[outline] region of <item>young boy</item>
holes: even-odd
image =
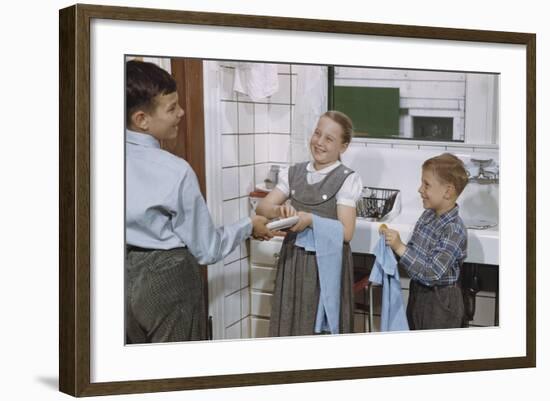
[[[389,229],[384,230],[386,242],[400,258],[400,264],[408,273],[411,279],[409,297],[407,308],[407,317],[410,329],[436,329],[461,327],[464,311],[462,292],[458,284],[461,266],[466,257],[467,239],[467,230],[459,214],[459,208],[456,201],[466,185],[468,178],[464,165],[460,159],[450,153],[446,153],[427,160],[422,164],[422,180],[419,191],[425,210],[417,222],[410,240],[406,246],[402,241],[397,231]]]
[[[154,64],[129,60],[126,65],[126,240],[127,249],[125,279],[126,293],[126,343],[163,342],[207,339],[205,300],[199,264],[213,264],[229,254],[235,247],[252,234],[258,239],[269,239],[273,235],[265,226],[267,219],[263,217],[245,218],[229,226],[216,228],[201,194],[196,176],[186,161],[161,149],[159,141],[176,137],[178,124],[185,113],[178,103],[175,80],[167,72]]]

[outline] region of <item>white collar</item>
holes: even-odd
[[[326,175],[336,168],[342,164],[338,159],[335,163],[320,170],[316,170],[314,166],[313,162],[309,162],[306,167],[306,170],[311,173],[314,173]]]
[[[142,133],[128,129],[126,131],[126,142],[144,146],[149,147],[160,148],[160,144],[158,140],[150,134]]]

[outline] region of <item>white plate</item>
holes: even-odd
[[[293,226],[298,222],[299,218],[298,216],[292,216],[290,217],[273,221],[267,224],[266,227],[270,230],[279,230],[292,227]]]

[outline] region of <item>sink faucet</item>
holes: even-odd
[[[486,170],[486,167],[492,163],[493,159],[473,159],[472,157],[471,162],[479,165],[479,171],[477,175],[473,177],[469,176],[469,182],[473,182],[481,184],[491,184],[499,182],[499,174],[498,165],[496,172]]]

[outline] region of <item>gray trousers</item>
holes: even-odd
[[[206,312],[203,287],[199,266],[195,259],[186,248],[180,248],[169,250],[148,250],[130,247],[127,249],[125,279],[126,340],[127,344],[144,343],[169,342],[207,339],[206,320]]]
[[[464,315],[464,306],[461,288],[457,285],[428,287],[421,284],[414,280],[410,280],[410,287],[409,298],[407,306],[407,317],[410,330],[432,329],[461,328]]]

